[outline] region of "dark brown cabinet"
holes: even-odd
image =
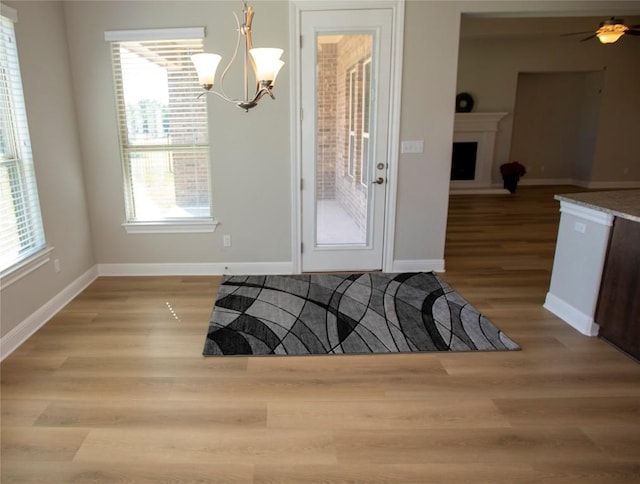
[[[613,227],[600,288],[595,320],[600,325],[599,336],[605,339],[640,361],[640,223],[616,217]]]

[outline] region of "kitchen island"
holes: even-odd
[[[600,335],[636,358],[640,358],[640,189],[555,195],[560,202],[561,218],[559,228],[550,287],[544,306],[580,332],[591,336]]]

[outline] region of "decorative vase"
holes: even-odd
[[[509,190],[510,193],[514,193],[516,191],[518,182],[519,182],[520,176],[518,175],[504,175],[503,178],[503,187],[508,190]]]

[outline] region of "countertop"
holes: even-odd
[[[554,199],[566,202],[571,203],[632,221],[640,222],[640,190],[635,189],[632,190],[602,191],[555,195]]]

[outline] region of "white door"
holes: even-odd
[[[382,270],[388,166],[392,24],[392,12],[388,9],[301,12],[302,46],[301,50],[302,148],[302,268],[304,272],[315,271]]]

